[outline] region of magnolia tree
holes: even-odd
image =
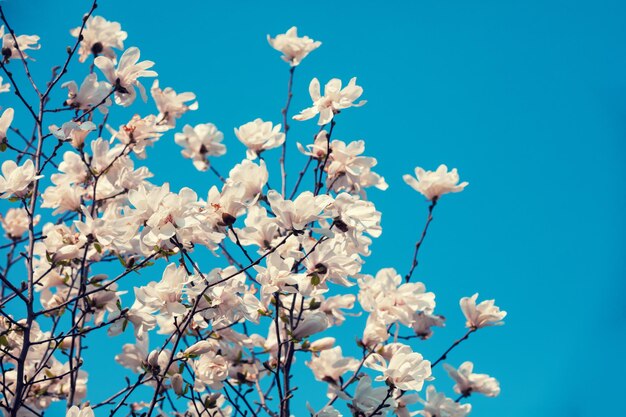
[[[213,123],[180,126],[177,119],[198,108],[193,92],[180,93],[153,80],[150,92],[156,108],[152,114],[133,117],[118,128],[109,125],[112,113],[148,98],[143,83],[157,76],[151,61],[141,60],[139,48],[125,46],[127,35],[117,23],[95,15],[96,1],[78,26],[69,32],[76,39],[46,85],[38,85],[29,71],[40,44],[38,36],[18,34],[2,11],[2,77],[0,84],[3,104],[13,92],[16,109],[3,105],[0,127],[2,158],[0,196],[7,200],[1,219],[5,240],[0,247],[7,262],[1,266],[0,353],[0,408],[5,416],[42,416],[66,406],[66,416],[262,416],[397,416],[462,417],[472,410],[466,399],[474,394],[497,396],[501,388],[495,378],[474,371],[471,361],[456,368],[442,363],[450,351],[478,330],[501,323],[506,314],[490,301],[479,302],[476,294],[459,302],[467,323],[458,340],[437,357],[423,358],[419,345],[445,322],[435,311],[435,295],[412,278],[435,206],[449,193],[462,191],[467,184],[443,164],[434,171],[415,168],[415,177],[405,174],[404,181],[428,200],[428,216],[407,272],[388,267],[377,272],[363,267],[373,239],[381,235],[381,214],[364,194],[368,187],[387,188],[384,178],[373,171],[377,160],[363,155],[364,141],[342,142],[332,135],[341,113],[366,104],[355,77],[344,86],[339,78],[328,81],[323,88],[315,77],[308,86],[312,105],[290,116],[294,71],[322,43],[297,34],[296,27],[267,40],[289,66],[287,97],[281,124],[256,119],[233,130],[235,137],[247,147],[245,158],[222,177],[211,162],[226,152],[222,134]],[[168,184],[153,184],[146,162],[151,146],[170,131],[184,158],[215,180],[212,188],[171,190]],[[135,375],[114,381],[91,381],[110,393],[97,399],[89,395],[85,348],[98,350],[99,361],[126,368]],[[133,341],[107,359],[108,346],[89,342],[105,331],[111,337],[133,333]],[[433,386],[432,369],[441,364],[448,370],[456,396],[449,398]],[[291,118],[312,132],[310,144],[288,142]],[[351,320],[349,331],[358,342],[340,344],[325,331]],[[285,162],[288,152],[302,154],[303,168],[287,177]],[[326,398],[298,390],[314,379],[327,385]],[[75,62],[85,78],[66,80],[69,66]],[[296,360],[311,370],[294,376]],[[268,169],[281,175],[269,183]],[[54,100],[54,91],[64,91],[62,100]],[[14,111],[24,114],[13,124]]]

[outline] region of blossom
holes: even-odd
[[[370,377],[365,375],[359,379],[352,402],[349,406],[358,412],[354,415],[364,415],[369,416],[384,402],[387,397],[388,388],[383,386],[375,388],[372,385],[372,381]]]
[[[74,28],[70,32],[71,35],[77,38],[82,35],[78,52],[80,62],[84,62],[92,53],[95,57],[100,56],[104,56],[116,63],[116,54],[113,50],[113,48],[120,50],[124,48],[123,42],[127,37],[127,33],[121,30],[121,23],[109,21],[100,16],[90,16],[86,21],[81,33],[81,27]]]
[[[14,116],[14,112],[13,108],[7,108],[0,117],[0,143],[6,139],[8,130],[13,120]]]
[[[347,144],[343,141],[333,140],[330,146],[331,150],[330,156],[325,168],[327,175],[326,181],[327,187],[336,192],[344,191],[353,192],[357,192],[364,195],[363,189],[373,186],[381,190],[386,190],[388,186],[384,178],[370,169],[377,165],[377,160],[372,157],[361,156],[365,149],[365,145],[364,140],[354,141]]]
[[[429,361],[423,359],[422,355],[413,351],[409,346],[401,345],[392,356],[388,363],[380,354],[374,353],[366,360],[365,365],[374,370],[380,371],[382,374],[375,379],[381,381],[385,381],[395,387],[402,390],[413,390],[418,391],[422,389],[424,381],[430,379],[431,373],[431,365]]]
[[[463,297],[460,301],[461,308],[467,320],[466,323],[466,327],[474,329],[483,328],[483,327],[500,325],[504,324],[502,320],[508,313],[504,311],[500,311],[499,307],[495,306],[495,300],[487,300],[483,301],[477,305],[476,302],[478,296],[478,292],[471,297]]]
[[[135,289],[136,300],[149,312],[160,311],[165,314],[179,316],[187,312],[185,306],[181,303],[184,285],[187,281],[187,273],[183,267],[177,268],[175,263],[171,263],[165,269],[160,282],[151,282],[144,286]]]
[[[266,150],[278,147],[284,143],[285,139],[285,134],[280,132],[281,124],[273,126],[271,122],[265,122],[259,118],[253,121],[245,124],[235,129],[235,135],[247,148],[247,155],[248,159],[256,159],[260,153]]]
[[[28,194],[30,184],[37,179],[42,178],[42,175],[36,175],[35,167],[31,159],[27,159],[23,165],[19,166],[12,160],[6,160],[1,166],[2,175],[0,175],[0,198],[6,198],[15,197],[20,198],[24,197]]]
[[[425,340],[431,337],[433,333],[432,327],[445,327],[445,318],[439,315],[433,314],[427,311],[417,311],[413,316],[413,322],[411,326],[416,335],[423,340]]]
[[[358,281],[360,289],[358,297],[362,307],[366,311],[373,313],[387,324],[391,324],[397,321],[409,326],[413,323],[415,311],[432,311],[435,306],[435,294],[427,291],[423,283],[417,282],[402,283],[402,277],[392,268],[383,268],[374,277],[367,275],[360,277]]]
[[[7,236],[13,239],[19,239],[28,229],[30,220],[27,211],[23,208],[10,208],[4,216],[0,215],[0,222]],[[40,215],[36,215],[33,219],[33,225],[37,225],[40,219]]]
[[[499,382],[494,378],[486,374],[477,374],[473,373],[473,362],[466,361],[460,365],[458,369],[444,363],[444,367],[449,375],[456,383],[453,390],[457,393],[467,397],[472,393],[475,392],[481,393],[488,397],[494,397],[500,394],[500,389]]]
[[[310,82],[309,89],[310,96],[313,101],[313,106],[303,110],[297,115],[293,116],[294,119],[301,121],[310,119],[320,114],[318,125],[324,125],[330,122],[337,113],[344,109],[351,107],[359,107],[365,104],[366,100],[354,103],[363,93],[363,88],[356,85],[356,76],[349,81],[347,86],[342,89],[342,83],[340,79],[333,78],[325,85],[323,97],[320,92],[320,82],[316,77]]]
[[[336,383],[340,382],[340,377],[346,372],[355,370],[359,363],[356,359],[348,357],[343,357],[341,346],[338,346],[331,349],[323,350],[317,355],[313,355],[310,361],[306,363],[307,365],[312,371],[316,379],[322,381],[330,381]]]
[[[307,36],[298,37],[297,32],[297,28],[294,26],[289,29],[285,34],[280,34],[273,38],[267,35],[268,43],[275,49],[283,53],[282,59],[293,67],[297,66],[310,52],[316,49],[321,45],[321,41],[315,41]]]
[[[61,141],[70,141],[73,147],[78,149],[82,148],[86,137],[90,131],[96,130],[96,126],[92,121],[78,122],[70,121],[63,124],[60,128],[54,124],[49,127],[50,132]]]
[[[407,174],[403,176],[404,181],[415,190],[424,195],[429,200],[433,201],[437,199],[442,195],[449,193],[454,193],[462,191],[469,183],[465,182],[458,184],[459,180],[459,176],[456,167],[448,172],[447,166],[443,164],[438,167],[436,171],[426,171],[420,167],[415,168],[415,178]]]
[[[328,205],[332,203],[332,197],[325,195],[314,196],[312,192],[306,191],[302,193],[293,201],[283,199],[279,193],[271,189],[266,196],[277,218],[278,225],[285,229],[300,231],[304,229],[307,224],[321,218],[320,214]]]
[[[222,383],[228,376],[229,363],[224,356],[216,354],[215,352],[208,352],[203,354],[196,360],[192,362],[196,377],[195,390],[201,392],[205,389],[204,385],[208,386],[212,389],[221,389],[223,385]]]
[[[2,49],[1,49],[3,61],[7,62],[11,59],[25,59],[29,58],[25,51],[28,50],[38,50],[41,46],[37,44],[39,41],[39,36],[33,35],[23,35],[15,36],[10,33],[5,33],[5,28],[3,24],[0,28],[0,38],[2,41]]]
[[[61,85],[62,88],[67,88],[68,92],[68,97],[63,104],[73,108],[87,111],[93,107],[98,106],[98,110],[102,113],[107,113],[112,100],[108,98],[112,90],[112,85],[105,81],[98,81],[97,76],[94,72],[85,77],[79,88],[75,81],[69,81]]]
[[[82,409],[74,405],[68,411],[67,410],[66,417],[94,417],[94,413],[90,406],[86,406]]]
[[[122,55],[116,70],[113,60],[104,56],[99,56],[95,58],[95,64],[103,73],[106,78],[115,87],[115,97],[116,103],[125,107],[130,106],[134,101],[136,97],[136,92],[135,87],[137,87],[144,102],[147,100],[145,89],[142,84],[137,79],[141,77],[157,77],[157,72],[149,70],[155,63],[151,61],[146,61],[138,62],[140,55],[140,50],[134,46],[126,50]]]
[[[155,80],[151,88],[151,94],[156,104],[159,111],[158,120],[159,118],[159,124],[174,127],[176,119],[180,118],[185,113],[190,110],[198,110],[198,101],[188,104],[185,103],[196,99],[195,93],[187,92],[177,94],[170,86],[162,90],[159,87],[159,81]]]
[[[449,398],[442,393],[436,391],[435,387],[431,385],[426,388],[426,400],[419,399],[425,408],[417,413],[425,417],[466,417],[470,412],[472,408],[470,404],[460,404]]]
[[[158,140],[162,133],[167,130],[167,127],[159,124],[155,115],[149,115],[143,118],[138,115],[134,115],[129,122],[122,126],[116,131],[109,126],[106,126],[112,135],[111,141],[116,139],[131,149],[140,159],[146,159],[146,148]]]
[[[325,330],[331,325],[326,314],[321,311],[315,311],[304,313],[302,319],[293,330],[292,335],[297,339],[302,339]]]
[[[220,156],[226,154],[226,149],[225,145],[221,143],[224,137],[214,124],[210,123],[196,125],[194,128],[190,125],[185,125],[182,133],[175,133],[175,142],[184,148],[181,152],[184,157],[192,159],[194,165],[198,170],[203,171],[207,170],[209,166],[208,156]]]
[[[29,228],[29,220],[28,212],[23,208],[10,208],[4,216],[0,215],[0,224],[9,238],[13,239],[19,239]],[[33,225],[38,224],[41,215],[36,215],[33,219]]]

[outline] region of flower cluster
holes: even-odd
[[[445,364],[459,398],[456,402],[434,388],[435,368],[462,339],[439,357],[426,358],[419,344],[446,322],[436,311],[435,295],[423,282],[411,281],[426,228],[417,244],[410,273],[404,276],[391,266],[372,272],[366,264],[374,240],[382,234],[381,215],[365,190],[387,190],[387,181],[374,170],[378,160],[365,155],[365,140],[345,142],[332,137],[345,109],[364,105],[363,90],[353,77],[345,87],[339,79],[329,80],[322,95],[317,77],[308,86],[313,104],[292,118],[303,122],[320,115],[310,143],[297,144],[304,167],[292,184],[287,184],[285,154],[297,147],[286,137],[294,69],[322,43],[298,36],[296,27],[268,41],[290,65],[289,95],[282,125],[258,118],[239,126],[229,138],[211,122],[177,125],[179,119],[199,108],[195,94],[161,86],[161,79],[152,81],[150,108],[125,115],[119,109],[134,106],[137,94],[148,100],[141,78],[157,78],[153,61],[141,61],[139,48],[123,46],[129,35],[116,23],[94,15],[95,3],[81,25],[70,32],[76,42],[67,59],[85,63],[82,78],[60,82],[66,74],[65,67],[46,87],[67,89],[67,96],[40,95],[42,111],[35,115],[35,133],[31,142],[13,127],[14,107],[7,108],[0,117],[0,144],[9,157],[1,164],[0,195],[10,207],[0,214],[7,265],[1,272],[0,362],[3,371],[0,386],[0,408],[4,416],[43,416],[56,401],[66,403],[66,417],[93,417],[101,407],[112,417],[122,408],[127,415],[168,416],[300,415],[292,401],[303,378],[313,378],[326,389],[327,404],[317,411],[309,406],[310,415],[323,417],[394,415],[401,416],[464,417],[472,407],[459,401],[477,392],[490,397],[500,394],[499,382],[486,374],[474,374],[471,361],[455,369]],[[87,400],[90,382],[87,349],[102,348],[89,343],[91,333],[104,328],[112,339],[126,332],[131,339],[114,356],[118,365],[134,377],[100,403]],[[203,177],[195,188],[172,189],[169,182],[157,182],[146,164],[160,141],[172,139]],[[405,181],[434,204],[446,193],[462,191],[467,184],[443,165],[435,173],[416,168],[416,178],[405,176]],[[491,301],[476,302],[476,295],[460,300],[469,335],[485,327],[500,325],[506,314]],[[3,65],[28,58],[25,51],[38,49],[38,37],[7,33],[1,26]],[[247,154],[222,176],[214,158],[226,154],[226,141],[240,140]],[[344,331],[357,339],[357,348],[330,334],[346,323]],[[8,275],[17,260],[24,261],[25,274]],[[292,367],[298,360],[311,370],[303,376]],[[0,83],[0,92],[18,88],[12,76],[8,86]],[[306,131],[308,123],[293,126]],[[280,179],[270,175],[280,169]]]

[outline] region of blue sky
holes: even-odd
[[[427,203],[400,179],[417,165],[432,169],[442,162],[456,168],[470,184],[464,193],[443,197],[420,257],[421,261],[415,276],[437,294],[438,311],[449,319],[447,327],[416,349],[433,358],[463,333],[463,319],[457,304],[460,297],[479,292],[509,312],[505,327],[482,330],[448,358],[454,366],[471,359],[478,370],[499,378],[503,392],[497,399],[472,398],[474,416],[491,417],[615,415],[614,404],[623,396],[620,379],[626,368],[620,357],[625,348],[624,257],[624,152],[626,72],[626,4],[619,1],[440,1],[300,3],[277,1],[265,6],[258,2],[170,2],[102,0],[96,13],[120,22],[129,35],[126,46],[139,46],[144,59],[155,60],[161,85],[197,93],[201,108],[178,123],[214,122],[225,133],[229,154],[214,163],[224,171],[244,155],[231,129],[257,117],[278,122],[285,95],[288,67],[268,45],[264,36],[283,32],[292,25],[324,44],[297,69],[292,109],[300,110],[309,104],[307,89],[310,78],[358,78],[368,105],[341,113],[334,137],[344,140],[366,139],[366,154],[379,158],[377,170],[391,186],[384,192],[373,191],[369,195],[383,213],[383,233],[363,271],[371,273],[390,265],[404,273],[410,264],[411,251],[426,218]],[[6,13],[19,33],[38,33],[42,38],[35,77],[46,80],[50,67],[64,59],[70,28],[77,26],[89,2],[6,1]],[[181,158],[171,135],[165,137],[149,152],[156,183],[169,181],[174,189],[190,184],[203,195],[216,180],[196,172],[189,161]],[[98,396],[111,392],[108,378],[115,378],[121,368],[105,363],[91,366],[91,392]],[[295,124],[289,139],[307,143],[316,126],[312,122]],[[293,174],[304,162],[292,146],[290,160]],[[451,388],[445,376],[437,373],[439,389]],[[12,103],[2,95],[2,107]],[[356,334],[357,327],[341,329]]]

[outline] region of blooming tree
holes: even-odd
[[[366,196],[367,188],[387,189],[386,180],[375,171],[376,159],[365,155],[364,141],[345,142],[332,137],[342,112],[364,105],[363,89],[353,77],[345,86],[338,78],[326,82],[323,92],[316,77],[309,84],[311,106],[290,117],[294,71],[322,43],[298,34],[295,27],[267,40],[289,66],[287,99],[281,122],[256,119],[234,129],[234,135],[247,149],[245,158],[222,177],[212,162],[226,152],[223,133],[212,123],[179,126],[178,119],[199,108],[194,94],[161,87],[151,61],[143,60],[137,47],[126,47],[127,37],[120,24],[95,15],[96,0],[80,25],[69,32],[76,39],[46,85],[38,85],[30,74],[31,58],[39,48],[39,37],[16,33],[0,7],[2,50],[0,90],[4,104],[9,92],[16,94],[15,106],[1,109],[0,146],[3,153],[0,180],[0,197],[8,201],[0,219],[5,241],[0,247],[7,261],[1,266],[0,351],[0,408],[4,416],[43,416],[53,403],[65,404],[67,416],[256,416],[287,417],[293,415],[333,416],[422,415],[428,417],[461,417],[471,412],[466,399],[475,393],[493,397],[501,391],[496,378],[474,373],[471,361],[458,368],[445,364],[458,398],[448,398],[433,386],[432,370],[474,332],[501,323],[506,314],[491,301],[477,302],[478,294],[459,301],[468,326],[465,334],[438,357],[425,358],[418,345],[446,322],[435,310],[435,295],[412,278],[434,209],[447,193],[460,192],[468,185],[443,164],[434,171],[415,168],[416,178],[406,174],[404,181],[428,200],[428,217],[405,276],[391,266],[369,275],[365,263],[373,239],[381,235],[381,214]],[[172,135],[183,156],[216,183],[208,189],[171,190],[168,183],[154,185],[146,162],[155,142]],[[91,398],[85,355],[85,348],[101,349],[103,358],[135,375],[105,386],[111,394],[103,399]],[[323,382],[327,388],[324,406],[297,410],[295,399],[308,378]],[[117,109],[148,99],[144,84],[150,81],[155,112],[112,125]],[[95,334],[107,331],[110,337],[131,333],[134,339],[109,359],[107,346],[89,344]],[[357,344],[341,344],[323,332],[351,320]],[[302,129],[311,129],[311,144],[294,144],[288,136],[291,120],[301,121]],[[288,151],[302,153],[303,168],[288,185],[285,163]],[[76,61],[85,75],[83,79],[66,80],[69,66]],[[297,357],[312,372],[295,376],[293,367]],[[274,189],[270,186],[269,170],[281,170]],[[15,111],[25,114],[19,127],[13,122]],[[53,92],[66,90],[64,102],[56,101]]]

